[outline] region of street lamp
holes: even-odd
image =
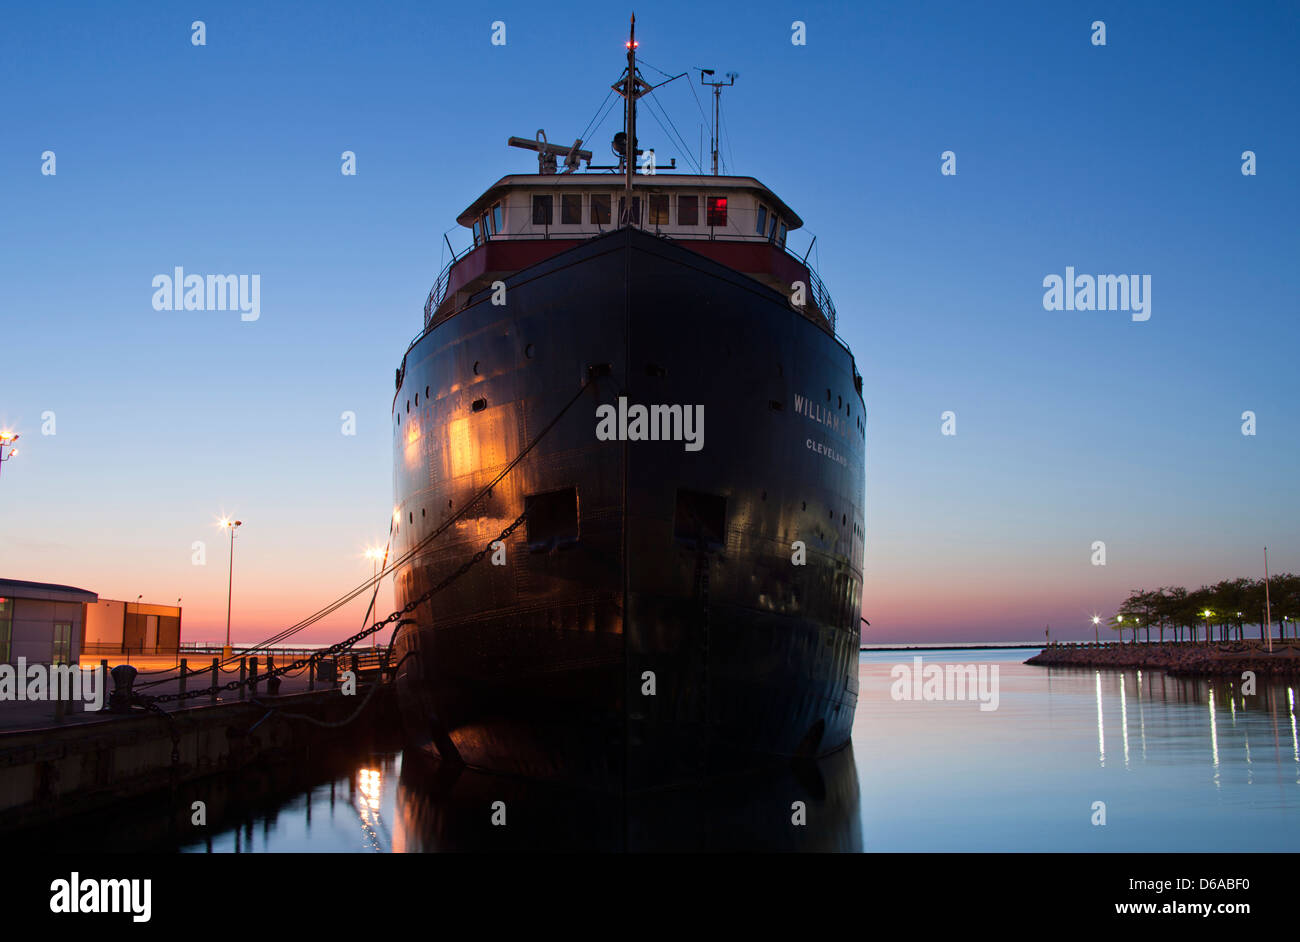
[[[228,584],[228,604],[226,642],[223,651],[223,660],[228,660],[232,658],[233,654],[230,635],[231,615],[231,600],[233,589],[233,541],[236,529],[242,525],[242,521],[222,518],[220,525],[230,531],[230,556]]]
[[[4,462],[9,460],[19,454],[18,449],[13,446],[13,442],[17,440],[20,436],[7,431],[0,431],[0,468],[2,468]],[[6,447],[10,450],[8,456],[4,452]]]
[[[1099,645],[1099,624],[1100,620],[1099,616],[1095,615],[1091,618],[1094,625],[1095,642]]]
[[[1209,618],[1212,613],[1208,608],[1202,613],[1205,619],[1206,629],[1206,644],[1210,643],[1211,639],[1211,630],[1209,622]]]
[[[376,547],[368,547],[364,553],[364,557],[372,561],[372,582],[377,581],[377,566],[384,553]],[[372,634],[372,648],[377,646],[377,633]]]

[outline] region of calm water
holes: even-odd
[[[656,848],[908,851],[1216,851],[1293,851],[1300,843],[1300,768],[1295,685],[1261,685],[1255,696],[1243,697],[1227,684],[1148,673],[1034,668],[1018,663],[1032,651],[923,651],[924,663],[972,663],[999,666],[999,708],[981,712],[977,702],[899,702],[891,698],[891,666],[911,663],[915,652],[871,652],[860,657],[861,694],[852,749],[821,763],[819,770],[729,781],[704,792],[676,794],[628,809],[584,795],[538,792],[497,778],[466,773],[451,781],[434,766],[396,753],[370,757],[349,775],[325,782],[276,805],[242,813],[239,827],[219,827],[211,838],[182,848],[193,852],[366,852],[540,848]],[[508,827],[492,827],[490,806],[505,801]],[[807,808],[807,826],[791,827],[791,805],[798,800]],[[1093,826],[1094,802],[1105,802],[1106,826]]]

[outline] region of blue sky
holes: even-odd
[[[1294,4],[833,4],[659,3],[638,13],[642,59],[671,74],[702,66],[741,74],[723,100],[727,169],[761,178],[803,217],[865,383],[868,417],[866,612],[876,640],[1014,638],[1090,633],[1086,615],[1111,610],[1129,589],[1258,574],[1265,543],[1274,569],[1300,570],[1297,387],[1297,8]],[[533,171],[531,155],[504,146],[510,134],[569,142],[588,124],[621,69],[628,10],[604,4],[209,4],[203,9],[125,2],[108,6],[26,5],[7,11],[0,43],[0,276],[5,286],[0,344],[0,422],[22,433],[21,454],[0,476],[0,570],[8,577],[82,584],[112,598],[185,599],[188,638],[201,641],[224,631],[225,547],[211,521],[224,510],[245,519],[237,553],[236,635],[252,640],[313,610],[370,571],[360,549],[384,538],[393,495],[388,427],[393,370],[414,333],[456,215],[502,173]],[[153,311],[151,277],[179,265],[192,272],[260,273],[263,315],[250,324],[229,313]],[[1042,279],[1071,265],[1079,272],[1151,275],[1152,319],[1134,324],[1124,312],[1044,311]],[[692,147],[702,119],[684,78],[656,93]],[[655,123],[642,117],[641,141],[687,165]],[[317,635],[330,639],[362,617],[349,610]],[[603,155],[618,111],[588,140]],[[357,153],[357,176],[339,174],[341,151]],[[342,411],[358,413],[357,436],[340,435]],[[1090,565],[1092,541],[1107,542],[1107,566]],[[206,22],[207,46],[190,45],[193,19]],[[939,435],[944,410],[957,413],[957,436]],[[1258,175],[1241,175],[1242,150],[1257,153]],[[1242,411],[1257,413],[1258,434],[1240,435]],[[506,22],[506,46],[490,45],[492,20]],[[939,174],[942,151],[956,152],[957,175]],[[207,542],[208,566],[191,565],[194,540]],[[790,44],[792,21],[806,22],[807,46]],[[39,173],[44,150],[56,152],[57,176]],[[1105,21],[1107,46],[1091,45],[1092,21]],[[41,435],[43,412],[55,412],[57,435]]]

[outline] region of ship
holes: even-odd
[[[598,167],[580,138],[572,146],[511,137],[508,143],[537,153],[538,172],[503,176],[456,217],[470,246],[453,254],[425,301],[423,326],[397,368],[391,428],[394,445],[393,579],[398,606],[407,612],[393,638],[399,707],[410,745],[456,767],[623,794],[701,781],[769,765],[816,760],[848,745],[856,707],[865,539],[863,512],[867,415],[854,355],[837,333],[837,312],[817,273],[786,242],[803,221],[775,192],[753,177],[719,174],[716,119],[711,173],[651,166],[637,139],[637,101],[654,89],[639,72],[633,19],[625,69],[613,88],[623,99],[623,126],[610,145],[617,162]]]

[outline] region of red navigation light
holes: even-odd
[[[629,41],[625,43],[625,48],[631,49],[639,47],[639,42],[633,41]]]

